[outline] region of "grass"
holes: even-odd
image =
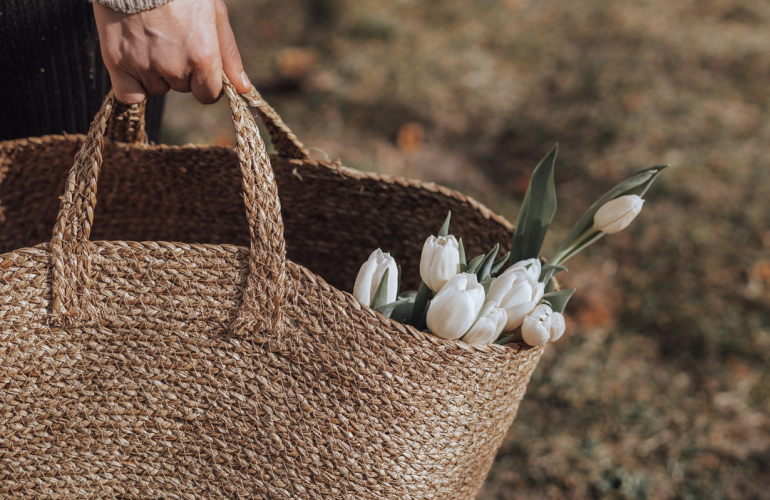
[[[618,181],[640,169],[659,163],[672,163],[649,192],[643,213],[627,231],[607,238],[570,262],[563,283],[579,290],[567,308],[568,334],[546,352],[479,499],[769,499],[770,493],[770,168],[767,147],[770,140],[770,3],[725,0],[631,1],[422,0],[383,2],[368,0],[232,0],[227,3],[248,73],[298,135],[318,156],[340,157],[345,165],[430,180],[462,190],[513,221],[531,171],[557,140],[560,145],[556,174],[559,209],[543,253],[547,255],[591,203]],[[164,133],[167,141],[229,144],[233,139],[226,104],[204,109],[182,95],[169,98]],[[313,56],[292,59],[288,47]]]

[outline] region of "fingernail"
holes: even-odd
[[[244,70],[241,74],[242,84],[246,87],[250,88],[251,87],[251,83],[248,77],[245,72]]]

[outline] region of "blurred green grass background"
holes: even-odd
[[[479,499],[770,499],[770,275],[770,3],[745,0],[610,1],[454,0],[229,0],[230,16],[249,76],[315,156],[341,159],[346,166],[435,181],[469,194],[513,221],[533,167],[559,141],[556,177],[560,207],[543,251],[547,256],[585,209],[607,189],[637,170],[659,163],[672,164],[650,191],[642,214],[628,230],[605,239],[571,262],[562,283],[579,288],[567,311],[569,332],[545,354]],[[163,142],[234,144],[226,103],[203,108],[188,95],[173,94],[167,102]]]

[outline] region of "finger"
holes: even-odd
[[[109,70],[111,80],[115,95],[120,102],[130,105],[141,103],[145,100],[147,93],[142,84],[132,76],[117,68],[113,68]]]
[[[218,101],[221,96],[223,91],[222,82],[222,67],[219,57],[210,57],[207,64],[196,64],[195,69],[191,77],[191,89],[194,97],[203,104],[212,104]]]
[[[184,77],[178,77],[166,76],[163,78],[168,84],[172,90],[183,93],[187,93],[191,92],[191,75],[189,74]]]
[[[162,78],[158,76],[145,76],[142,81],[143,86],[147,92],[151,95],[162,95],[166,93],[170,90],[170,85]]]
[[[230,23],[226,7],[221,0],[217,2],[217,29],[222,65],[224,72],[237,91],[242,94],[247,92],[251,89],[251,84],[243,69],[242,61]]]

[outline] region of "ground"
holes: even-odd
[[[340,158],[346,166],[435,181],[473,196],[513,221],[532,169],[557,141],[560,145],[556,176],[559,210],[543,253],[551,251],[583,212],[604,191],[635,171],[659,163],[672,164],[650,191],[643,212],[626,232],[610,236],[569,262],[562,282],[579,290],[567,309],[568,334],[546,351],[479,499],[770,499],[770,159],[770,3],[746,0],[609,1],[455,0],[233,0],[227,2],[246,68],[253,81],[317,158]],[[226,104],[203,108],[186,96],[173,95],[168,99],[163,141],[173,143],[234,143]]]

